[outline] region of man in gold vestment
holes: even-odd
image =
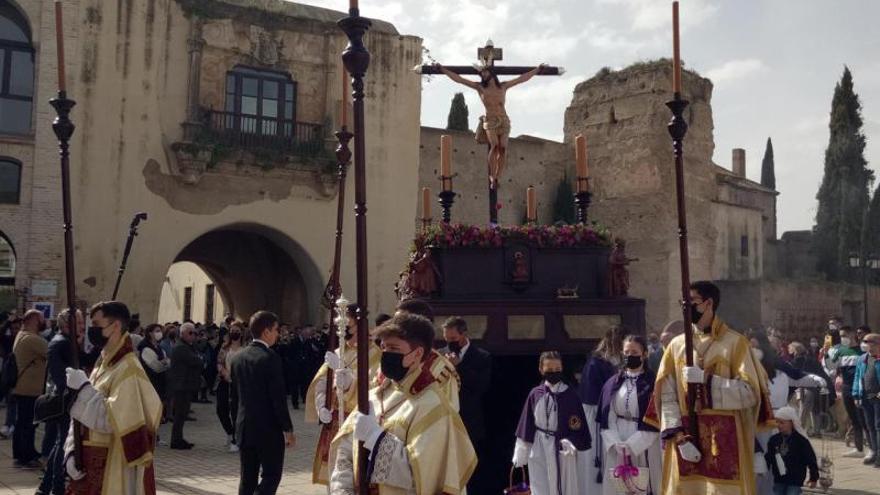
[[[759,370],[760,364],[755,360],[748,340],[741,334],[729,328],[715,315],[722,295],[713,283],[703,281],[691,284],[692,318],[694,325],[694,366],[687,367],[684,334],[675,337],[665,351],[659,369],[653,398],[646,413],[645,421],[659,429],[664,440],[662,495],[756,495],[754,464],[756,429],[770,427],[772,417],[766,380]],[[697,384],[700,390],[697,403],[699,438],[690,437],[687,397],[688,383]]]
[[[157,432],[162,412],[162,404],[133,350],[127,331],[130,317],[129,310],[122,302],[112,301],[97,304],[90,310],[91,324],[88,331],[90,343],[103,348],[101,355],[89,378],[82,370],[67,368],[66,382],[68,387],[78,392],[70,412],[71,418],[82,425],[82,471],[76,468],[73,456],[73,434],[68,434],[65,450],[65,467],[72,480],[67,485],[67,495],[155,495],[156,491],[153,458]]]
[[[356,411],[347,418],[333,442],[337,454],[330,485],[331,495],[353,495],[356,491],[357,442],[362,441],[370,452],[366,477],[369,481],[371,492],[381,495],[440,494],[457,495],[466,493],[466,485],[476,466],[477,459],[462,420],[450,404],[432,373],[422,373],[426,358],[430,353],[435,333],[431,321],[415,314],[401,313],[379,328],[376,335],[381,339],[382,352],[381,365],[382,373],[389,382],[371,392],[371,414],[363,414]]]
[[[347,309],[348,322],[345,337],[345,351],[343,356],[339,356],[339,350],[326,352],[325,362],[316,374],[309,387],[306,397],[305,419],[307,423],[320,422],[322,427],[316,447],[312,470],[312,483],[325,485],[329,483],[329,471],[335,458],[335,451],[331,451],[331,441],[335,437],[339,427],[338,412],[338,390],[342,390],[344,395],[344,405],[343,412],[347,415],[357,408],[357,340],[354,336],[356,331],[356,304],[351,304]],[[371,340],[369,352],[369,374],[372,383],[378,373],[381,351]],[[327,375],[333,371],[333,386],[329,404],[326,395]]]

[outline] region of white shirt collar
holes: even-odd
[[[467,344],[462,347],[459,353],[459,360],[463,359],[465,354],[469,348],[470,346],[470,339],[467,339]]]
[[[565,391],[569,387],[565,383],[561,381],[554,385],[546,381],[543,383],[555,394],[557,394]]]
[[[262,345],[268,349],[271,347],[264,341],[261,341],[263,340],[256,338],[258,339],[253,339],[253,342],[262,344]]]

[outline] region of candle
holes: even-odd
[[[580,134],[575,137],[576,153],[577,179],[579,179],[588,177],[587,150],[585,137],[581,134]]]
[[[342,71],[342,92],[341,115],[341,126],[344,127],[347,125],[348,103],[348,75],[346,70],[343,66]]]
[[[422,187],[422,200],[423,220],[428,221],[431,219],[431,190],[427,187]]]
[[[62,12],[62,5],[60,0],[55,0],[56,45],[57,57],[58,87],[59,92],[63,92],[66,91],[66,85],[64,51],[63,31]]]
[[[452,137],[449,135],[441,135],[441,145],[440,149],[441,167],[441,173],[442,189],[445,191],[451,190],[451,151]]]
[[[537,219],[535,187],[529,186],[527,189],[527,220],[530,222],[535,222]]]
[[[681,71],[680,48],[679,19],[679,1],[674,1],[672,5],[673,11],[673,92],[677,94],[681,94]]]

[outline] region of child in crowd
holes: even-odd
[[[808,487],[815,488],[819,476],[818,467],[815,453],[800,424],[797,412],[788,405],[777,410],[774,414],[778,424],[779,433],[772,436],[769,441],[766,455],[766,461],[774,476],[774,495],[800,495],[809,469],[809,478]]]

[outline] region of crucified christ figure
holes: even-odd
[[[508,81],[500,82],[491,67],[482,67],[479,72],[481,81],[477,82],[465,78],[439,64],[434,64],[434,68],[440,71],[454,81],[477,91],[486,111],[482,123],[490,147],[488,159],[490,188],[495,189],[506,164],[506,152],[511,128],[510,121],[505,109],[506,91],[512,87],[527,81],[540,72],[547,65],[541,65]]]

